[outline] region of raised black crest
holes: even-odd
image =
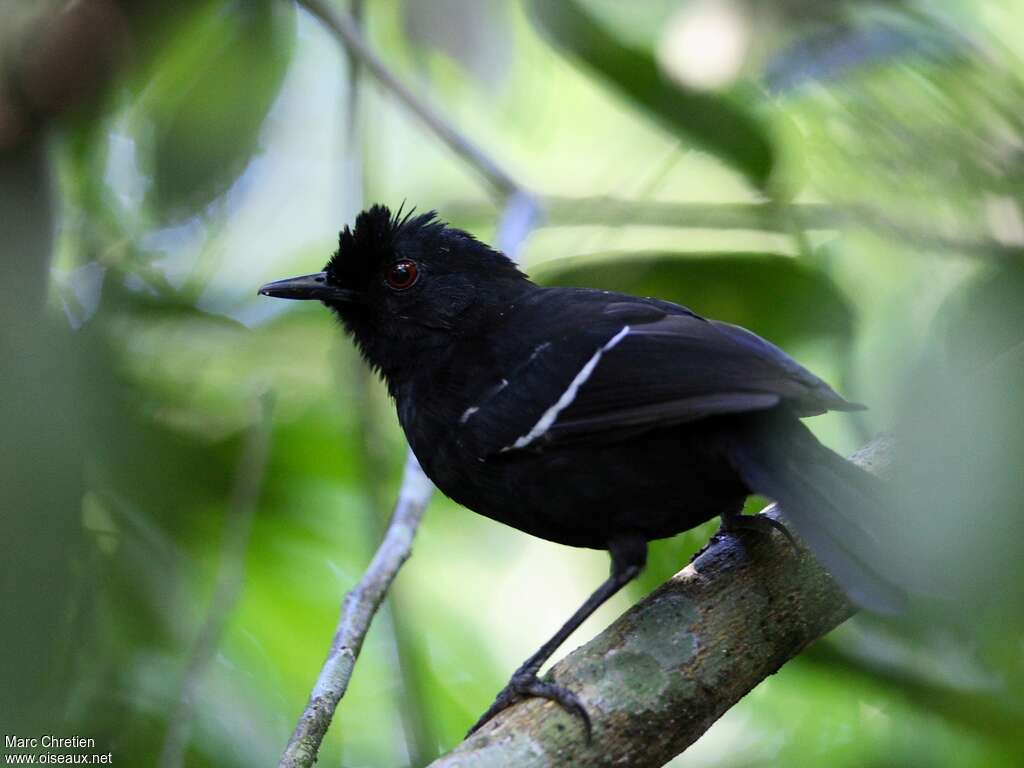
[[[375,271],[385,261],[389,262],[397,258],[405,246],[415,243],[418,251],[424,243],[439,239],[446,230],[446,225],[438,219],[436,211],[415,215],[415,207],[405,213],[404,204],[394,213],[385,205],[376,204],[358,215],[352,228],[346,225],[339,235],[339,247],[326,266],[326,271],[335,279],[350,279]]]

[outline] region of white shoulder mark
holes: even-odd
[[[486,394],[480,404],[471,406],[465,409],[460,418],[460,424],[466,424],[472,416],[480,410],[481,405],[485,404],[488,400],[506,388],[509,384],[508,380],[504,378]]]
[[[626,325],[606,343],[596,351],[570,383],[568,387],[554,404],[548,408],[528,433],[520,437],[510,446],[503,448],[501,452],[526,447],[547,432],[557,419],[560,413],[572,404],[576,397],[580,388],[590,377],[600,361],[603,354],[612,349],[624,339],[630,331],[630,326]]]

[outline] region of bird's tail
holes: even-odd
[[[887,547],[873,531],[886,526],[873,526],[890,507],[881,481],[822,445],[800,421],[790,414],[777,412],[745,419],[725,437],[725,449],[734,467],[751,490],[778,502],[784,518],[807,544],[855,603],[866,609],[884,613],[896,613],[904,610],[906,599],[894,576],[887,577]]]

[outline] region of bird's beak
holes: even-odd
[[[265,284],[259,289],[258,294],[272,297],[302,300],[315,300],[341,302],[349,302],[354,300],[355,292],[350,290],[336,287],[329,283],[325,272],[315,273],[276,281]]]

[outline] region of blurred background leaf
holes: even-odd
[[[139,120],[139,132],[151,142],[153,207],[170,219],[191,214],[225,191],[233,183],[257,149],[260,129],[285,75],[294,39],[294,9],[290,4],[264,0],[231,1],[210,0],[185,11],[185,18],[176,24],[158,56],[141,75],[140,98],[134,120]]]
[[[660,71],[652,54],[620,42],[575,0],[559,3],[533,2],[530,8],[540,27],[556,46],[564,50],[617,90],[625,98],[645,110],[657,121],[740,170],[759,186],[766,184],[773,165],[773,149],[764,128],[739,105],[723,97],[700,92],[669,81]]]

